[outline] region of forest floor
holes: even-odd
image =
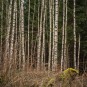
[[[55,78],[57,78],[55,77],[61,73],[59,72],[55,72],[49,71],[51,72],[45,71],[41,71],[43,72],[39,71],[38,72],[36,71],[31,71],[31,70],[27,72],[23,71],[25,72],[18,72],[13,75],[12,74],[9,79],[9,76],[2,74],[4,75],[0,76],[0,87],[87,87],[87,73],[84,73],[84,74],[80,76],[76,76],[76,78],[72,81],[69,83],[67,83],[67,81],[64,83],[62,82],[57,79],[56,80],[57,80],[59,81],[55,81],[54,77]],[[60,85],[63,84],[62,86]]]

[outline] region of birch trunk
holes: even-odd
[[[39,18],[40,14],[39,12],[40,10],[40,1],[38,0],[38,28],[37,41],[37,71],[39,68],[39,64],[40,62],[38,58],[41,58],[39,57],[40,53],[38,54],[39,49],[38,45],[39,47],[39,38],[40,26],[40,16]]]
[[[3,31],[2,33],[3,27],[3,0],[2,0],[1,5],[1,12],[2,14],[0,18],[1,19],[0,24],[1,24],[0,29],[1,34],[0,32],[1,35],[0,36],[0,66],[2,62],[2,35]]]
[[[53,19],[52,24],[52,29],[53,27],[52,33],[53,31],[52,40],[53,38],[52,45],[52,59],[51,62],[52,60],[52,65],[51,69],[53,72],[53,68],[54,58],[54,18],[55,20],[54,15],[54,0],[52,0],[52,21]]]
[[[65,2],[65,15],[66,13],[65,18],[65,34],[64,37],[65,35],[64,44],[64,70],[67,69],[67,62],[68,64],[67,59],[67,0]]]
[[[52,54],[51,56],[52,51],[51,47],[52,48],[51,46],[52,42],[51,38],[52,40],[52,0],[49,0],[49,12],[50,16],[49,14],[50,18],[49,20],[50,22],[49,26],[50,24],[50,31],[49,44],[49,57],[48,66],[48,70],[52,69],[51,68],[51,60],[52,56],[51,58]]]
[[[53,70],[54,72],[57,68],[58,55],[58,0],[55,0],[55,15],[54,28],[54,66]]]
[[[78,58],[77,62],[78,60],[77,64],[77,68],[79,71],[79,64],[80,52],[80,33],[79,35],[78,46]]]
[[[10,66],[7,65],[9,65],[8,60],[9,62],[9,40],[10,32],[11,24],[11,20],[12,8],[12,0],[10,0],[10,2],[8,10],[7,18],[8,22],[7,20],[7,25],[6,38],[6,46],[4,59],[4,70],[6,73],[6,69]]]
[[[25,56],[24,43],[24,5],[23,7],[24,3],[24,0],[21,0],[21,5],[20,12],[20,16],[21,22],[20,20],[21,24],[20,22],[21,26],[20,24],[21,28],[21,38],[22,42],[21,40],[22,53],[22,61],[23,59],[22,63],[23,61],[22,67],[24,71],[25,67]]]
[[[61,59],[61,71],[65,70],[64,69],[64,38],[65,34],[64,36],[65,26],[65,0],[63,0],[63,22],[62,35],[62,46]]]
[[[28,13],[28,58],[27,63],[28,65],[27,70],[29,68],[30,60],[29,62],[30,58],[30,49],[29,51],[30,47],[30,0],[29,0],[29,4]]]
[[[42,0],[41,6],[42,4],[41,9],[40,22],[40,26],[38,34],[38,42],[37,55],[37,70],[40,70],[41,66],[41,61],[40,63],[41,59],[40,56],[41,58],[41,42],[42,30],[42,17],[44,5],[44,0]]]
[[[13,17],[12,30],[11,39],[10,48],[10,52],[9,59],[10,57],[9,63],[10,67],[9,65],[9,70],[10,72],[12,67],[13,61],[13,50],[14,38],[15,25],[15,20],[16,16],[15,18],[16,8],[16,0],[14,2],[14,4]]]
[[[19,30],[19,34],[18,41],[19,45],[18,43],[19,47],[18,49],[19,51],[19,56],[18,54],[19,58],[19,65],[18,63],[19,67],[19,70],[21,70],[22,66],[22,46],[20,45],[22,45],[21,32],[21,13],[20,15],[21,11],[20,8],[21,10],[20,2],[21,4],[21,0],[19,0],[18,4],[19,8],[19,22],[18,20],[19,24],[19,27],[18,25]]]
[[[73,32],[74,34],[74,67],[76,70],[76,19],[75,10],[76,12],[75,8],[76,4],[76,0],[73,0],[73,4],[74,2],[73,6],[74,6],[73,10],[73,14],[74,26]]]
[[[15,36],[14,34],[15,38],[14,49],[13,47],[14,51],[14,70],[16,71],[17,70],[18,62],[19,62],[18,59],[18,29],[17,28],[18,26],[17,22],[18,24],[17,15],[17,2],[16,0],[15,13]]]
[[[46,1],[44,1],[44,11],[43,18],[44,16],[43,21],[43,38],[42,49],[42,53],[41,56],[42,54],[41,61],[41,66],[43,71],[45,68],[45,26],[46,14]]]

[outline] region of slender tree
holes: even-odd
[[[13,17],[12,30],[11,36],[10,49],[10,53],[9,57],[10,57],[9,63],[10,65],[9,69],[10,71],[12,66],[13,60],[13,50],[14,38],[14,34],[15,28],[16,18],[15,20],[16,16],[15,18],[16,14],[16,0],[14,2]]]
[[[14,42],[15,40],[14,45],[14,49],[13,47],[14,51],[13,49],[14,53],[14,57],[13,55],[14,59],[14,65],[13,63],[15,71],[17,70],[18,62],[20,62],[16,59],[18,59],[18,30],[17,26],[18,28],[17,22],[18,24],[17,15],[18,17],[17,12],[17,0],[16,2],[15,6],[16,4],[15,9],[15,29],[14,34],[15,32],[14,37],[15,38]]]
[[[73,32],[74,34],[74,67],[76,70],[76,17],[75,13],[76,9],[75,11],[76,4],[76,0],[73,0],[73,4],[74,2],[73,6],[74,6],[73,10],[73,14],[74,26]]]
[[[29,1],[28,5],[29,3],[28,7],[29,5],[28,12],[28,58],[27,62],[28,66],[27,68],[29,68],[30,60],[29,62],[30,58],[30,49],[29,51],[30,47],[30,0]]]
[[[24,0],[21,0],[20,15],[20,24],[21,36],[21,41],[22,53],[22,61],[23,59],[22,63],[23,62],[22,66],[24,71],[25,67],[25,56],[24,43]]]
[[[50,16],[49,14],[50,18],[49,20],[50,22],[49,26],[50,24],[50,30],[49,43],[49,55],[48,68],[50,71],[51,67],[51,62],[52,54],[51,56],[52,50],[52,46],[51,48],[52,44],[52,0],[49,0],[49,12]]]
[[[64,69],[64,38],[65,34],[64,36],[65,26],[65,0],[63,0],[63,22],[62,35],[62,46],[61,59],[61,71],[65,70]]]
[[[10,0],[10,3],[8,9],[7,19],[8,21],[7,21],[7,31],[6,31],[6,46],[5,45],[6,49],[5,49],[5,56],[4,56],[4,71],[6,71],[6,69],[10,66],[7,66],[7,65],[9,65],[8,61],[9,61],[9,38],[10,38],[10,28],[11,28],[12,0]],[[7,66],[7,67],[6,66]]]
[[[33,55],[34,51],[34,25],[35,17],[36,5],[36,0],[34,0],[34,5],[33,9],[34,7],[33,11],[34,10],[33,14],[32,25],[32,29],[31,33],[32,31],[32,35],[31,46],[31,67],[32,67],[34,59],[34,53]]]
[[[1,2],[1,13],[2,13],[0,17],[1,20],[0,25],[1,23],[0,28],[0,33],[1,31],[0,36],[0,63],[1,65],[2,57],[2,37],[3,25],[3,0]]]
[[[42,31],[42,20],[43,12],[44,4],[44,0],[42,0],[41,6],[42,4],[41,8],[40,19],[40,26],[38,34],[38,42],[37,55],[37,70],[40,70],[41,66],[41,61],[40,63],[41,59],[40,56],[41,58],[41,43]]]
[[[41,60],[41,65],[43,71],[45,68],[45,32],[46,34],[45,29],[45,25],[46,21],[45,23],[46,19],[46,2],[48,1],[44,1],[44,8],[43,21],[43,33],[42,38],[43,36],[42,40],[43,38],[42,46],[42,50],[41,57],[42,55]]]
[[[67,0],[65,2],[65,27],[64,34],[65,32],[64,37],[64,70],[67,69]]]
[[[57,68],[58,55],[58,11],[59,13],[58,6],[58,0],[55,0],[55,15],[54,28],[54,63],[53,67],[54,66],[53,70],[54,72]]]
[[[21,7],[20,4],[21,0],[19,0],[18,4],[19,10],[19,17],[18,24],[19,22],[18,28],[19,34],[18,41],[19,45],[18,43],[19,56],[18,54],[19,58],[19,61],[18,59],[19,63],[18,66],[19,64],[19,69],[20,71],[22,67],[21,63],[22,65],[22,48],[21,43],[22,45],[21,34],[21,13],[20,15],[21,11],[21,9],[20,11]]]
[[[78,58],[77,62],[78,60],[77,64],[77,68],[79,71],[79,67],[80,63],[79,64],[80,56],[80,42],[81,44],[80,39],[80,35],[79,33],[78,45]]]
[[[54,0],[52,0],[52,21],[53,19],[52,24],[52,33],[53,31],[52,40],[53,38],[52,43],[52,58],[51,63],[52,61],[52,67],[51,68],[53,72],[53,70],[54,66],[53,68],[54,58],[54,18],[55,20],[54,15]]]

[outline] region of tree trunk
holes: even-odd
[[[10,57],[9,63],[10,67],[9,65],[9,71],[11,71],[13,63],[13,50],[14,38],[15,25],[16,21],[15,22],[16,18],[15,20],[16,16],[15,18],[16,8],[16,0],[14,2],[13,17],[12,30],[11,38],[10,47],[10,52],[9,59]]]
[[[74,36],[74,67],[76,70],[76,17],[75,12],[75,8],[76,4],[75,6],[76,0],[73,0],[73,4],[74,2],[73,6],[74,6],[73,10],[73,14],[74,26],[74,30],[73,28],[74,32],[73,30]]]
[[[64,37],[65,35],[64,42],[64,70],[67,69],[67,0],[65,2],[65,15],[66,13],[65,18],[65,34]]]
[[[79,71],[79,64],[80,52],[80,35],[79,33],[78,45],[78,58],[77,62],[78,60],[77,64],[77,68]]]
[[[61,71],[65,70],[64,69],[64,42],[65,38],[64,40],[65,36],[64,38],[65,34],[64,35],[65,27],[65,0],[63,0],[63,22],[62,35],[62,46],[61,59]]]
[[[6,73],[6,71],[9,66],[7,65],[9,65],[8,60],[9,62],[9,48],[10,50],[9,46],[9,42],[10,32],[11,24],[11,20],[12,8],[12,0],[10,0],[10,2],[8,10],[7,18],[8,22],[7,20],[7,25],[6,38],[6,42],[5,46],[6,44],[5,48],[6,47],[5,51],[4,62],[4,70]]]
[[[49,57],[48,66],[48,70],[52,69],[51,68],[51,62],[52,54],[51,56],[52,52],[52,46],[51,48],[52,40],[52,0],[49,0],[49,12],[50,16],[49,14],[50,18],[49,20],[50,22],[49,26],[50,24],[50,30],[49,43]]]
[[[28,13],[28,53],[27,62],[28,66],[27,64],[27,70],[29,68],[30,62],[30,49],[29,51],[30,47],[30,0],[29,0],[29,4]]]
[[[22,67],[24,71],[25,67],[25,56],[24,43],[24,5],[23,7],[24,3],[24,0],[21,0],[21,5],[20,12],[20,16],[21,22],[20,20],[21,24],[20,22],[21,30],[21,41],[22,53],[22,63],[23,61]]]
[[[54,63],[53,67],[54,65],[53,71],[56,71],[57,70],[57,66],[58,56],[58,11],[59,13],[58,8],[58,0],[55,0],[55,15],[54,28]]]
[[[41,68],[41,61],[40,63],[41,59],[41,43],[42,31],[42,18],[44,5],[44,0],[42,0],[41,6],[42,4],[41,8],[40,21],[40,26],[38,34],[38,42],[37,55],[37,70],[40,70]]]

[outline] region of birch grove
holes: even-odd
[[[84,21],[86,21],[84,14],[82,19],[80,19],[79,12],[80,12],[79,9],[81,10],[79,7],[77,2],[79,2],[80,1],[72,0],[71,2],[68,0],[43,0],[1,0],[0,3],[0,69],[4,72],[12,73],[18,71],[18,72],[27,70],[27,73],[29,70],[44,71],[54,71],[60,70],[62,71],[70,67],[74,67],[76,69],[80,69],[80,62],[81,60],[82,62],[83,54],[86,61],[86,45],[82,44],[87,40],[83,39],[87,37],[83,36],[81,35],[85,33],[86,36],[86,32],[84,32],[86,27],[83,29],[82,28],[83,23],[84,23],[84,27],[85,25]],[[80,24],[80,20],[82,20],[81,22]]]

